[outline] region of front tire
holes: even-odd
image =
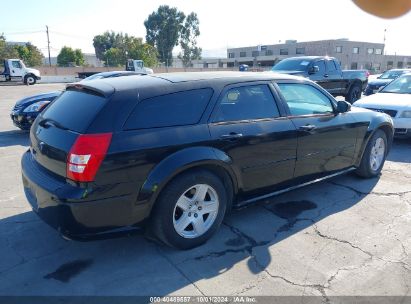
[[[196,170],[178,176],[167,185],[160,195],[156,203],[151,223],[151,232],[160,240],[166,244],[179,249],[188,249],[199,246],[207,241],[216,231],[222,223],[226,211],[227,201],[227,193],[221,180],[216,176],[210,172],[205,170]]]
[[[347,101],[352,104],[356,101],[361,98],[361,85],[359,84],[353,84],[350,89],[347,96],[346,97],[346,101]]]
[[[369,178],[377,176],[381,171],[383,167],[386,157],[388,149],[387,141],[387,137],[385,133],[381,130],[377,130],[369,141],[363,155],[360,165],[356,171],[358,175],[365,178]]]
[[[32,85],[36,84],[36,77],[32,75],[27,75],[24,79],[24,83],[27,85]]]

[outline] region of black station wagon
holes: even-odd
[[[22,157],[22,173],[25,194],[33,209],[42,219],[67,237],[76,239],[87,238],[144,227],[150,234],[168,245],[184,249],[195,247],[203,243],[213,235],[230,209],[252,203],[261,199],[352,170],[364,177],[373,177],[380,173],[393,138],[393,123],[388,115],[354,107],[343,101],[337,101],[323,89],[308,79],[272,73],[211,72],[207,73],[178,73],[121,77],[68,85],[65,92],[53,102],[35,121],[30,133],[31,147]]]

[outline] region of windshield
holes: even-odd
[[[386,86],[380,92],[387,93],[410,94],[411,94],[411,74],[410,74],[398,78]]]
[[[380,76],[377,78],[381,79],[394,79],[400,76],[403,72],[401,71],[392,71],[390,70],[385,72]]]
[[[306,70],[307,66],[309,65],[310,61],[302,59],[286,59],[276,64],[272,69],[272,71],[286,70],[287,71],[294,71],[292,70],[302,71]]]

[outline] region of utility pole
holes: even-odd
[[[50,47],[49,32],[47,24],[46,27],[47,39],[48,47],[48,51],[49,65],[51,68],[51,62],[50,51]]]

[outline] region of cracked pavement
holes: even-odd
[[[313,185],[264,201],[245,209],[233,211],[225,220],[219,232],[206,245],[187,251],[178,251],[152,243],[140,236],[130,236],[116,239],[87,242],[66,241],[33,214],[23,194],[20,175],[20,157],[27,147],[29,133],[18,131],[12,124],[8,115],[13,104],[18,98],[34,93],[61,89],[64,85],[15,86],[0,87],[0,192],[0,295],[222,295],[294,295],[319,296],[326,303],[334,296],[410,296],[411,280],[411,141],[396,140],[380,177],[368,180],[362,179],[350,174]]]

